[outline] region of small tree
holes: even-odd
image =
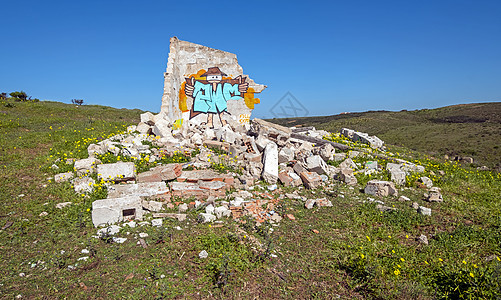
[[[1,93],[0,94],[0,100],[5,100],[7,97],[7,93],[3,92]]]
[[[10,96],[15,99],[13,100],[20,101],[27,101],[28,96],[27,95],[24,91],[20,91],[22,92],[14,92],[10,93]]]
[[[83,99],[72,99],[72,103],[78,105],[82,105],[84,101]]]

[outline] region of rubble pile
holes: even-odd
[[[152,212],[156,218],[174,218],[185,221],[187,209],[199,210],[198,222],[211,222],[224,217],[239,219],[249,216],[259,223],[267,221],[278,223],[282,218],[276,211],[283,196],[276,185],[298,189],[318,189],[336,180],[351,185],[357,185],[357,173],[369,174],[387,171],[392,181],[370,180],[365,187],[365,193],[379,197],[398,196],[396,185],[404,184],[406,175],[412,172],[423,172],[424,168],[405,161],[397,160],[384,168],[375,161],[368,161],[364,164],[356,163],[351,159],[361,155],[372,156],[359,149],[350,149],[345,145],[322,139],[330,133],[312,127],[298,128],[289,128],[255,118],[251,123],[233,127],[229,123],[216,129],[186,121],[179,127],[160,115],[146,113],[141,115],[141,122],[136,126],[130,126],[127,134],[121,134],[88,146],[89,158],[75,161],[76,178],[72,171],[56,175],[55,179],[59,182],[71,180],[77,193],[92,192],[95,181],[89,174],[97,173],[98,180],[106,184],[108,192],[107,198],[94,201],[92,208],[92,219],[95,227],[133,219],[141,221],[145,213]],[[161,162],[165,156],[171,156],[180,153],[191,156],[190,162],[159,163],[149,170],[138,173],[133,162],[102,163],[98,158],[103,155],[111,155],[145,159],[149,162]],[[328,199],[302,199],[306,208],[332,206]],[[358,139],[367,135],[343,129],[342,134],[348,134]],[[383,147],[377,138],[371,137],[372,145],[377,148]],[[433,188],[429,196],[430,201],[439,201],[437,196]],[[164,213],[163,209],[178,210],[178,213]],[[185,204],[187,197],[193,201]],[[258,180],[263,184],[256,187]],[[335,167],[329,162],[337,162]]]

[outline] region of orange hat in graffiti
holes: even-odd
[[[200,77],[207,77],[209,75],[217,75],[226,76],[228,75],[220,71],[221,70],[217,67],[210,67],[207,72],[203,73],[205,74],[200,75]]]

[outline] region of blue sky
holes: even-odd
[[[431,108],[463,103],[501,101],[501,1],[204,1],[19,1],[2,1],[0,61],[0,92],[23,90],[33,97],[69,103],[73,98],[84,99],[84,103],[106,105],[121,108],[136,108],[159,112],[163,90],[163,73],[166,68],[170,37],[176,36],[180,39],[235,53],[243,70],[257,82],[268,85],[252,117],[273,117],[270,110],[288,91],[307,108],[310,116],[370,110],[393,110]]]

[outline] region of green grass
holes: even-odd
[[[501,297],[500,279],[501,265],[501,174],[489,171],[478,171],[474,167],[436,159],[425,154],[402,147],[390,146],[387,152],[371,152],[354,158],[355,164],[375,160],[382,166],[393,158],[403,158],[426,167],[425,174],[409,174],[407,184],[399,190],[399,194],[432,209],[432,216],[420,216],[410,206],[410,202],[399,202],[396,197],[378,198],[397,211],[381,213],[368,198],[375,198],[359,192],[370,178],[386,179],[388,174],[356,175],[361,184],[351,187],[336,182],[315,191],[299,190],[300,194],[310,198],[328,197],[334,206],[305,210],[303,201],[282,198],[275,210],[282,215],[293,214],[296,220],[284,218],[278,227],[267,224],[257,227],[250,222],[244,224],[228,219],[221,224],[198,224],[195,220],[200,209],[189,209],[186,223],[166,218],[161,228],[148,226],[131,228],[124,226],[118,236],[128,238],[122,245],[91,237],[97,233],[91,222],[90,210],[92,201],[105,195],[105,186],[98,182],[94,193],[87,196],[77,196],[69,183],[57,184],[47,179],[59,172],[72,170],[72,164],[66,164],[66,158],[87,158],[86,146],[123,131],[126,127],[139,121],[140,110],[124,110],[98,106],[77,106],[51,102],[24,103],[16,102],[13,107],[0,107],[0,201],[0,228],[12,221],[13,225],[0,232],[0,295],[8,300],[20,294],[25,298],[121,298],[143,299],[198,298],[330,299],[339,297],[343,299],[440,299],[477,298],[494,299]],[[436,186],[442,187],[444,203],[427,203],[422,199],[425,192],[416,182],[421,175],[429,176]],[[141,232],[148,233],[146,249],[138,245],[135,237]],[[277,198],[295,189],[280,186],[271,196]],[[145,169],[154,166],[144,157],[134,161]],[[423,245],[416,240],[422,233],[428,237],[429,245]],[[55,204],[68,201],[75,203],[63,209],[56,209]],[[209,253],[208,259],[200,259],[198,255],[202,249]],[[188,160],[184,153],[166,159]],[[88,261],[77,261],[81,256],[89,256]],[[102,157],[112,163],[117,157]],[[174,199],[188,203],[194,199]],[[90,254],[81,254],[82,249],[90,250]],[[341,137],[335,137],[336,141],[345,142]],[[266,188],[255,188],[265,193]]]

